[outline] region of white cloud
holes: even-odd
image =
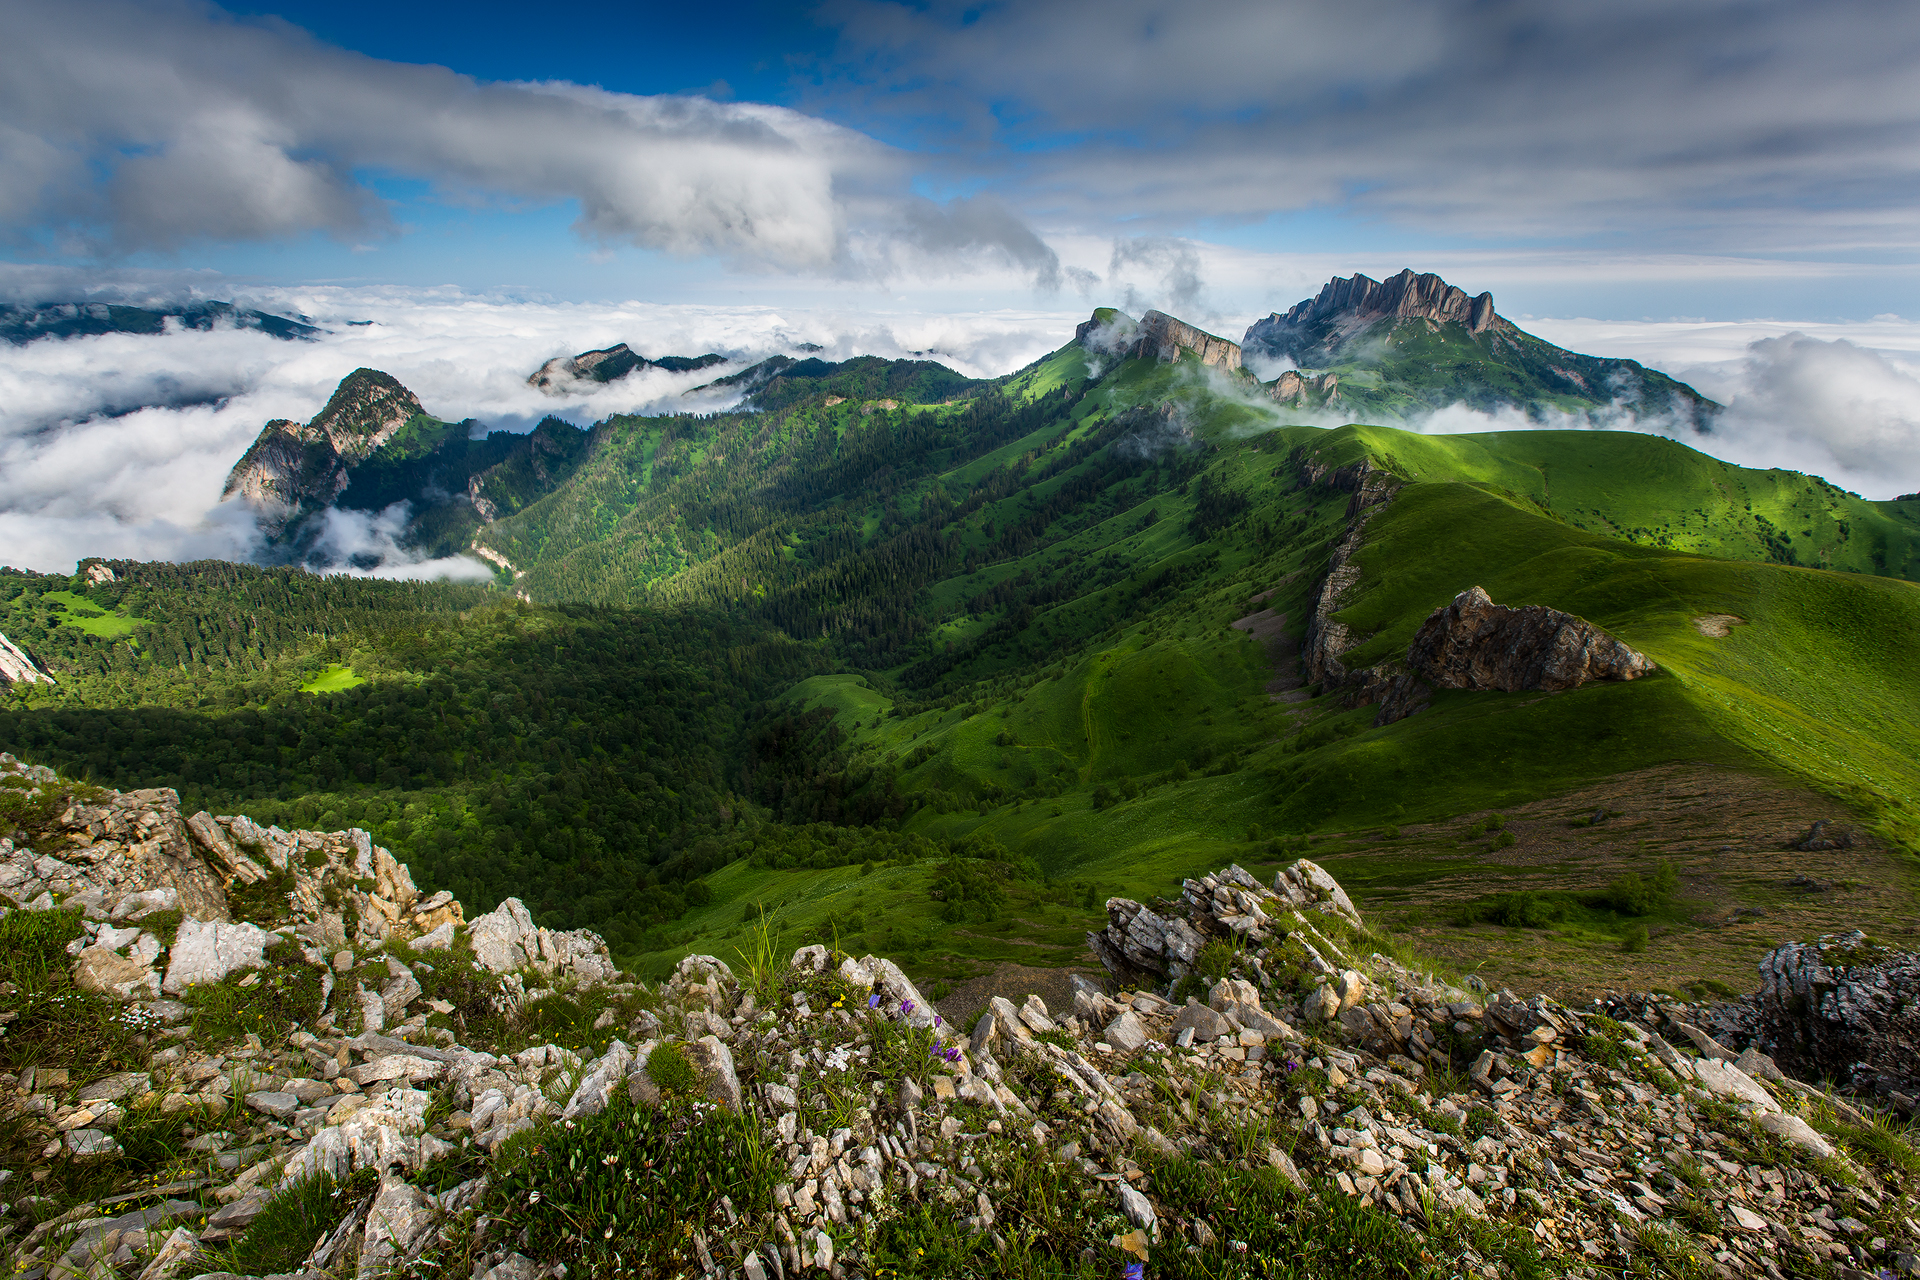
[[[718,255],[745,266],[853,277],[964,270],[975,260],[1014,264],[1047,285],[1058,277],[1051,250],[991,195],[936,203],[912,194],[903,155],[854,130],[788,108],[677,95],[639,96],[562,82],[488,83],[443,68],[382,61],[325,45],[281,22],[244,22],[192,0],[15,0],[0,11],[0,213],[0,227],[22,243],[118,254],[219,242],[292,239],[319,231],[355,247],[396,230],[368,175],[427,180],[449,199],[577,204],[576,232],[592,244],[637,246],[683,256]]]
[[[1870,0],[1755,5],[1745,0],[1553,0],[1491,5],[1475,0],[1355,0],[1334,6],[1295,0],[1221,0],[1204,8],[1165,0],[1084,0],[982,5],[966,0],[828,0],[842,33],[841,60],[829,75],[848,116],[944,122],[941,145],[991,173],[1030,210],[1064,228],[1187,226],[1197,219],[1259,220],[1277,211],[1339,210],[1472,239],[1572,243],[1598,234],[1632,249],[1685,248],[1791,255],[1916,245],[1914,172],[1920,171],[1920,9]]]
[[[114,555],[139,559],[248,558],[256,551],[254,529],[219,499],[226,475],[269,418],[309,419],[321,409],[342,377],[361,365],[389,372],[418,395],[428,411],[448,420],[477,419],[484,429],[526,431],[550,413],[582,427],[615,413],[707,411],[734,403],[732,393],[687,398],[683,393],[728,371],[727,367],[676,375],[654,369],[610,384],[577,384],[568,397],[550,397],[526,384],[526,377],[550,357],[626,342],[643,356],[700,355],[713,350],[745,362],[812,342],[827,360],[862,354],[935,359],[969,376],[993,376],[1018,368],[1066,341],[1078,314],[1008,310],[969,314],[616,304],[529,303],[442,290],[328,288],[257,290],[241,304],[307,316],[328,330],[318,342],[280,342],[253,330],[192,331],[158,336],[113,335],[0,347],[0,562],[46,570],[68,570],[83,555]],[[354,514],[329,531],[342,555],[391,546],[392,522]],[[158,303],[162,284],[142,275],[131,282],[137,296]],[[463,570],[459,564],[408,568],[425,577]],[[122,297],[121,288],[97,280],[91,296]],[[0,297],[10,274],[0,270]]]
[[[1847,324],[1660,322],[1530,321],[1527,327],[1557,343],[1591,354],[1635,359],[1671,374],[1727,407],[1703,435],[1687,424],[1627,414],[1551,415],[1544,424],[1510,409],[1490,413],[1457,404],[1417,420],[1414,429],[1441,434],[1539,428],[1638,430],[1669,435],[1704,453],[1747,467],[1788,469],[1817,475],[1875,500],[1920,491],[1920,324],[1883,316],[1871,323]]]

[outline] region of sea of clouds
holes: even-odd
[[[974,377],[1015,369],[1060,344],[1078,316],[1012,311],[951,315],[675,305],[538,303],[484,298],[456,291],[310,289],[260,292],[239,301],[273,313],[302,315],[325,330],[318,340],[287,342],[247,329],[49,339],[0,348],[0,564],[65,572],[83,555],[141,559],[259,559],[261,540],[245,508],[219,500],[227,475],[268,419],[314,417],[346,374],[363,365],[390,373],[418,396],[428,412],[447,420],[477,419],[479,430],[527,431],[549,414],[583,427],[615,413],[711,411],[730,407],[738,396],[693,389],[768,355],[818,346],[820,358],[926,356]],[[721,353],[737,363],[684,374],[649,369],[609,384],[576,383],[565,396],[549,396],[526,381],[544,361],[619,342],[648,357]],[[413,564],[392,544],[399,518],[333,513],[320,547],[337,563],[378,558],[384,575],[480,577],[485,567],[467,558]]]
[[[324,329],[317,341],[285,342],[245,329],[89,337],[0,347],[0,564],[68,572],[79,557],[259,559],[264,548],[248,511],[219,497],[228,472],[269,418],[310,419],[345,375],[361,365],[387,371],[415,392],[429,412],[449,420],[476,419],[480,430],[526,431],[550,414],[584,427],[613,413],[711,411],[734,404],[731,393],[688,393],[729,368],[676,375],[654,369],[610,384],[577,384],[566,396],[549,396],[527,384],[528,375],[549,358],[625,342],[645,357],[721,352],[735,365],[817,344],[822,358],[924,356],[980,378],[1015,370],[1068,340],[1080,311],[1005,310],[953,313],[843,309],[529,302],[447,290],[311,288],[256,291],[240,303],[306,318]],[[1729,407],[1706,436],[1678,423],[1605,415],[1553,424],[1663,432],[1730,462],[1811,472],[1875,499],[1920,491],[1920,324],[1885,316],[1860,324],[1526,321],[1528,328],[1573,350],[1638,359],[1682,379]],[[486,568],[471,558],[414,562],[394,545],[405,513],[333,513],[320,541],[336,564],[358,558],[386,576],[481,577]],[[1405,425],[1434,433],[1533,427],[1518,412],[1489,414],[1457,406]]]

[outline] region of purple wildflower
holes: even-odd
[[[1144,1263],[1138,1262],[1131,1262],[1126,1264],[1123,1273],[1123,1280],[1143,1280],[1144,1274]]]
[[[943,1025],[943,1020],[940,1016],[936,1015],[933,1020],[933,1024],[936,1028]]]
[[[903,1017],[909,1015],[915,1007],[913,1001],[907,1000],[902,1002],[900,1012]]]
[[[878,993],[874,993],[869,997],[868,1006],[870,1009],[877,1008],[881,1002],[881,997]]]

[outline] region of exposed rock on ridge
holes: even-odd
[[[1415,636],[1406,659],[1421,676],[1439,687],[1506,691],[1571,689],[1592,680],[1630,681],[1657,669],[1649,659],[1584,620],[1561,611],[1538,605],[1512,607],[1495,604],[1484,589],[1476,585],[1432,613]]]
[[[1204,364],[1232,372],[1244,367],[1240,346],[1157,310],[1149,310],[1138,322],[1121,312],[1102,308],[1089,320],[1076,327],[1076,341],[1127,358],[1153,359],[1163,363],[1177,360],[1182,352],[1192,352]]]
[[[0,686],[15,683],[58,683],[51,675],[39,667],[26,652],[9,640],[4,634],[0,634]]]
[[[1308,484],[1320,484],[1352,493],[1347,510],[1348,525],[1329,557],[1328,568],[1319,585],[1307,627],[1302,657],[1308,682],[1328,688],[1345,682],[1349,674],[1341,658],[1355,643],[1348,628],[1333,616],[1345,606],[1361,575],[1353,557],[1363,543],[1366,523],[1387,505],[1400,485],[1397,478],[1364,458],[1336,469],[1308,458],[1302,462],[1303,475]]]
[[[1512,325],[1496,314],[1490,291],[1473,298],[1432,273],[1416,275],[1409,268],[1381,283],[1363,275],[1329,280],[1317,296],[1249,326],[1242,345],[1277,356],[1287,356],[1306,366],[1322,363],[1333,346],[1385,320],[1424,319],[1439,323],[1458,323],[1475,335],[1491,329],[1513,329]]]
[[[1895,951],[1858,931],[1780,947],[1760,963],[1762,986],[1757,998],[1758,1028],[1755,1040],[1783,1065],[1802,1077],[1844,1080],[1855,1092],[1878,1092],[1904,1099],[1904,1109],[1915,1112],[1920,1096],[1920,954]]]
[[[1391,723],[1422,708],[1428,699],[1426,687],[1515,692],[1525,690],[1562,691],[1596,680],[1629,681],[1657,670],[1648,658],[1583,619],[1540,605],[1513,607],[1496,605],[1482,587],[1475,586],[1433,612],[1415,635],[1406,656],[1409,673],[1400,673],[1383,696],[1376,724]]]
[[[373,453],[410,420],[425,413],[418,399],[392,376],[376,370],[361,367],[343,379],[327,406],[306,425],[283,419],[271,420],[229,474],[221,499],[239,497],[257,510],[262,528],[271,536],[279,536],[300,514],[330,505],[348,486],[350,468]]]

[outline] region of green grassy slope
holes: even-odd
[[[1357,424],[1330,433],[1315,454],[1342,463],[1366,456],[1408,479],[1449,479],[1485,486],[1529,500],[1578,528],[1644,544],[1726,558],[1761,560],[1897,577],[1920,578],[1920,514],[1904,511],[1920,503],[1871,503],[1818,477],[1785,470],[1754,470],[1722,462],[1670,438],[1627,432],[1535,431],[1439,436]]]
[[[1813,504],[1890,537],[1900,532],[1881,510],[1805,476],[1742,471],[1663,439],[1602,432],[1431,438],[1383,428],[1247,430],[1238,401],[1190,412],[1207,466],[1182,483],[1106,504],[1107,519],[1063,521],[1027,553],[930,586],[924,608],[944,619],[932,638],[955,654],[891,670],[903,699],[820,679],[792,692],[796,702],[843,709],[857,755],[920,804],[907,829],[952,841],[987,836],[1057,878],[1139,895],[1226,860],[1261,861],[1269,838],[1429,821],[1528,801],[1676,761],[1733,766],[1844,797],[1894,839],[1920,844],[1920,718],[1920,588],[1884,578],[1701,555],[1579,528],[1558,511],[1608,512],[1606,528],[1664,534],[1649,518],[1681,499],[1711,514],[1697,540],[1726,554],[1762,554],[1746,511],[1806,514]],[[1266,655],[1226,623],[1263,603],[1290,614],[1296,634],[1329,545],[1343,525],[1347,494],[1300,484],[1304,461],[1350,462],[1364,454],[1414,480],[1369,527],[1361,591],[1340,618],[1367,640],[1349,661],[1362,664],[1400,654],[1430,610],[1477,582],[1503,602],[1550,604],[1591,618],[1654,657],[1662,672],[1635,684],[1590,686],[1564,695],[1440,693],[1427,713],[1375,730],[1372,707],[1344,710],[1330,698],[1292,707],[1268,700]],[[930,974],[1006,958],[979,930],[933,922],[921,948]],[[1181,371],[1134,366],[1088,395],[1089,413],[1171,393]],[[1198,538],[1191,529],[1206,482],[1247,502],[1225,527]],[[752,888],[780,899],[785,926],[802,934],[837,918],[805,892],[781,899],[776,882]],[[1031,601],[1066,564],[1105,570],[1038,608]],[[738,908],[725,877],[713,877],[712,928],[733,928]],[[1412,884],[1462,867],[1414,859],[1382,879]],[[1701,634],[1693,619],[1720,613],[1745,620],[1723,639]],[[1044,485],[990,507],[1012,516],[1040,505]],[[992,590],[1025,580],[1027,591],[994,608]],[[1829,560],[1857,555],[1859,536],[1831,543]],[[932,884],[930,864],[899,883]]]

